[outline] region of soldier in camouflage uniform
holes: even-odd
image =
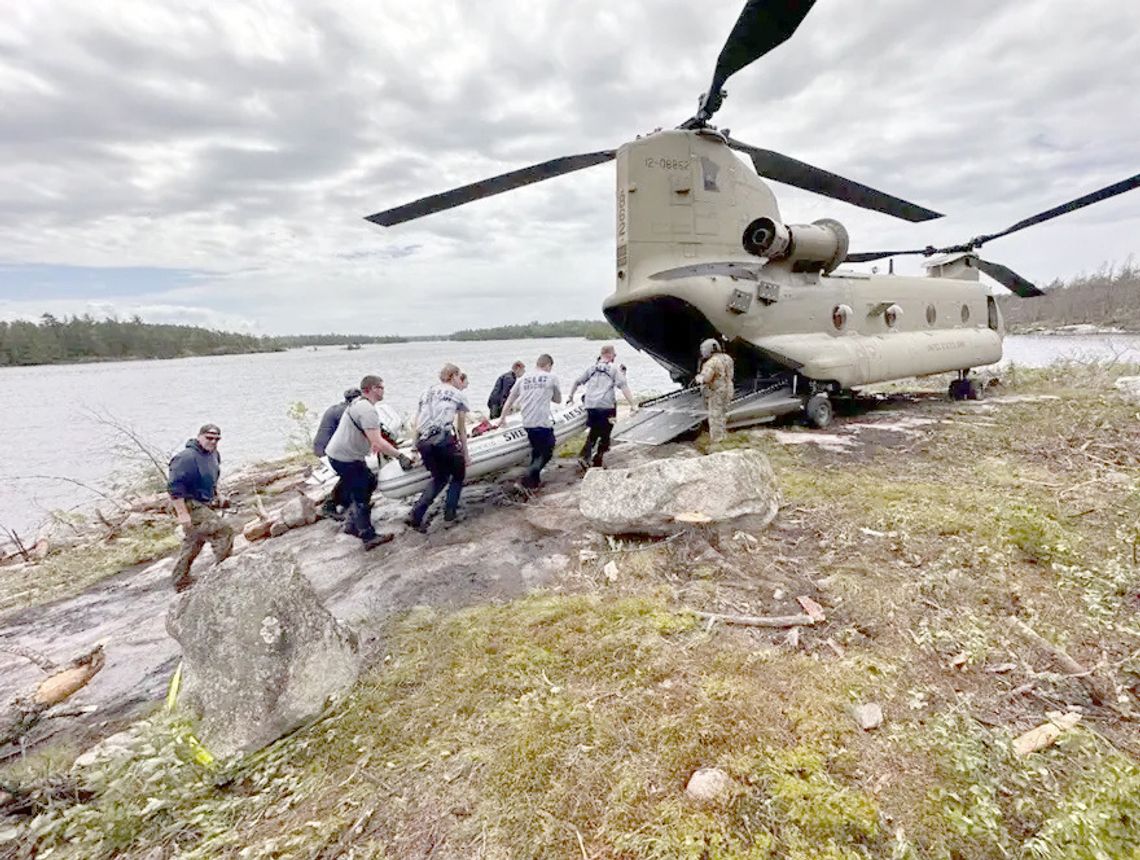
[[[714,339],[707,339],[700,344],[700,351],[703,364],[694,381],[703,386],[706,402],[710,439],[714,443],[725,439],[727,414],[734,390],[734,363],[731,357],[723,352],[718,341]]]

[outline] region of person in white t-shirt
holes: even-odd
[[[615,364],[616,352],[612,345],[606,344],[601,349],[598,361],[584,372],[574,383],[571,388],[568,400],[572,402],[577,389],[581,386],[585,389],[583,403],[587,411],[588,436],[578,459],[579,465],[584,469],[603,466],[603,458],[611,444],[611,434],[617,415],[615,389],[621,390],[632,410],[636,410],[636,403],[627,383],[624,366]]]
[[[558,380],[551,372],[553,360],[549,354],[543,354],[537,359],[535,369],[525,374],[516,381],[503,406],[499,427],[517,404],[531,445],[532,458],[526,474],[521,482],[524,487],[534,489],[541,485],[540,471],[552,458],[556,442],[553,427],[554,423],[550,403],[561,403],[562,398]]]
[[[428,509],[439,494],[447,487],[444,505],[444,521],[456,522],[468,455],[467,446],[466,416],[470,409],[464,390],[463,375],[456,365],[449,363],[444,365],[439,374],[440,382],[425,391],[419,402],[416,445],[425,466],[432,475],[432,484],[426,488],[408,516],[407,522],[413,528],[422,529]]]

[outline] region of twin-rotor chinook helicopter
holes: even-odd
[[[616,289],[603,303],[604,316],[631,345],[650,354],[680,382],[688,384],[698,371],[698,345],[707,338],[718,338],[736,362],[736,391],[728,426],[743,426],[802,408],[817,427],[831,422],[833,396],[870,383],[956,370],[949,393],[957,399],[981,395],[969,369],[1000,361],[1004,323],[990,290],[978,280],[982,271],[1021,297],[1038,296],[1042,291],[1017,274],[976,254],[982,244],[1140,186],[1138,175],[1023,220],[1002,231],[944,248],[848,253],[848,233],[839,222],[825,218],[808,225],[785,224],[764,177],[916,223],[937,218],[940,214],[788,157],[743,143],[708,123],[723,101],[727,78],[790,38],[816,0],[748,0],[720,53],[710,87],[702,97],[697,114],[674,129],[654,132],[610,150],[557,158],[370,215],[368,220],[387,227],[610,160],[617,160]],[[618,437],[656,444],[695,426],[704,418],[698,394],[689,388],[652,402],[619,431]],[[926,278],[835,270],[844,262],[865,262],[902,254],[932,256]],[[734,155],[733,150],[749,156],[755,173]]]

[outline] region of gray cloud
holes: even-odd
[[[740,3],[532,4],[511,0],[419,6],[388,0],[231,2],[178,9],[135,1],[48,0],[21,7],[0,26],[0,262],[193,268],[219,273],[208,281],[117,302],[115,306],[166,308],[270,331],[347,328],[419,333],[540,317],[595,316],[612,283],[613,168],[604,165],[386,231],[361,220],[373,211],[557,155],[600,149],[691,116]],[[1140,5],[1088,0],[1077,15],[1063,0],[1025,0],[1019,3],[823,0],[790,41],[728,82],[729,98],[717,119],[737,136],[948,212],[943,222],[911,225],[776,185],[783,215],[793,222],[839,216],[860,249],[948,242],[989,231],[1137,171]],[[1136,251],[1139,195],[1110,202],[995,245],[991,255],[1032,277],[1051,281]],[[54,300],[45,295],[42,308],[4,305],[0,313],[38,313]]]

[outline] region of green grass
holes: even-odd
[[[175,523],[165,524],[146,524],[125,529],[115,538],[66,549],[52,554],[37,564],[22,569],[0,568],[0,612],[22,607],[36,605],[76,594],[97,582],[135,565],[160,558],[178,547],[180,540]]]

